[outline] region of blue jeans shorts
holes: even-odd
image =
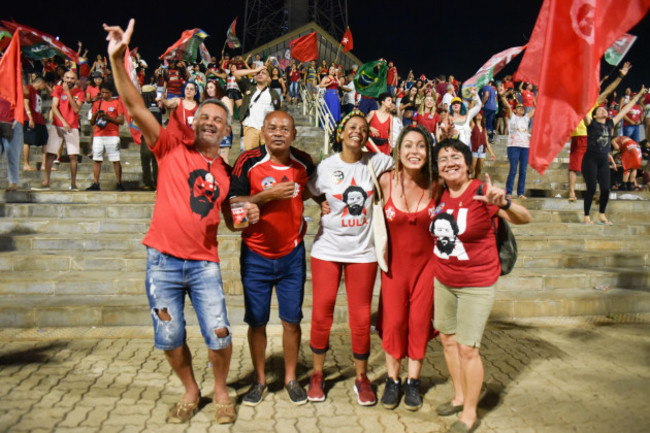
[[[186,338],[184,311],[185,295],[187,293],[195,310],[204,340],[208,348],[214,350],[224,349],[231,345],[231,332],[228,320],[222,281],[219,264],[215,262],[180,259],[171,255],[162,253],[154,248],[147,247],[146,279],[145,284],[154,327],[155,347],[161,350],[171,350],[182,346]],[[228,331],[226,337],[218,337],[215,331],[225,327]],[[172,319],[163,321],[158,315],[162,313],[167,313]]]
[[[250,327],[259,327],[265,325],[269,322],[271,298],[274,285],[278,302],[280,319],[291,324],[299,324],[302,318],[302,306],[304,295],[304,286],[306,278],[305,248],[303,241],[290,253],[278,259],[268,259],[252,251],[242,242],[240,261],[245,303],[245,315],[244,320]]]

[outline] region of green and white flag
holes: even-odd
[[[613,66],[617,66],[623,58],[627,53],[637,38],[636,36],[626,33],[617,39],[611,47],[607,49],[604,55],[604,60],[608,63]]]

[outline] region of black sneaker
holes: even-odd
[[[262,401],[268,390],[267,385],[263,385],[260,383],[254,383],[248,391],[244,396],[242,400],[242,404],[249,406],[257,406]]]
[[[400,378],[396,381],[387,376],[384,392],[381,401],[382,406],[387,409],[393,409],[399,404],[400,398],[401,379]]]
[[[291,380],[285,387],[291,401],[295,405],[301,405],[307,403],[308,399],[305,391],[296,380]]]
[[[117,191],[124,192],[125,190],[124,186],[120,183],[117,183],[116,188]]]
[[[100,191],[100,185],[97,183],[93,183],[90,187],[86,188],[87,191]]]
[[[407,409],[413,411],[417,410],[421,407],[423,403],[420,394],[420,380],[416,379],[409,379],[405,382],[404,389],[404,404]]]

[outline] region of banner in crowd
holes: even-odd
[[[542,175],[564,146],[578,123],[587,113],[597,99],[600,76],[600,59],[604,53],[620,35],[628,30],[641,20],[650,7],[650,0],[629,0],[623,8],[617,0],[545,0],[517,75],[520,78],[539,85],[534,125],[531,138],[529,160],[532,167]]]
[[[21,50],[23,55],[32,60],[41,60],[53,57],[57,55],[71,60],[76,63],[79,61],[77,52],[72,50],[57,39],[48,34],[24,25],[3,20],[2,23],[5,28],[12,32],[19,31]]]
[[[24,124],[25,115],[23,86],[22,77],[22,69],[20,59],[20,54],[21,50],[19,32],[16,30],[4,54],[0,60],[0,98],[9,102],[13,113],[13,118],[22,124]]]
[[[631,47],[633,45],[637,38],[636,36],[626,33],[617,39],[612,46],[608,48],[604,55],[604,60],[608,63],[613,66],[617,66],[620,62],[626,55]]]
[[[353,49],[353,40],[351,31],[349,27],[348,26],[345,32],[341,41],[341,45],[343,46],[343,52],[346,53],[351,50]]]
[[[462,96],[466,99],[471,99],[471,89],[476,88],[479,90],[489,83],[497,73],[503,69],[511,60],[524,50],[525,46],[517,46],[505,50],[494,55],[470,78],[462,84]]]
[[[4,28],[0,26],[0,53],[4,52],[4,51],[7,47],[11,41],[12,37],[11,33]]]
[[[387,65],[385,61],[381,60],[377,60],[363,64],[359,69],[354,79],[355,88],[358,93],[365,96],[376,98],[381,94],[387,92]]]
[[[190,30],[186,30],[182,33],[181,38],[166,50],[159,58],[167,60],[181,60],[189,62],[195,62],[197,58],[197,52],[204,63],[210,63],[210,56],[204,44],[204,41],[209,35],[202,30],[197,28]]]
[[[227,31],[227,37],[226,41],[229,48],[234,49],[240,48],[242,46],[241,45],[240,41],[236,35],[236,25],[238,17],[236,17]]]
[[[291,53],[291,57],[301,62],[305,62],[317,59],[318,57],[318,43],[317,32],[313,32],[306,35],[290,41]]]

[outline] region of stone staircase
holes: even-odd
[[[151,321],[144,289],[145,249],[140,242],[148,229],[156,193],[141,191],[139,150],[123,127],[122,134],[123,181],[127,192],[116,192],[112,164],[104,163],[101,181],[102,192],[68,191],[69,179],[68,164],[64,163],[52,174],[52,191],[33,191],[28,188],[41,183],[41,172],[21,172],[21,187],[18,191],[0,194],[0,327],[147,325]],[[527,317],[650,312],[650,261],[646,246],[650,236],[647,213],[650,208],[647,201],[612,200],[607,211],[616,226],[582,225],[582,203],[553,198],[557,193],[566,198],[566,170],[568,155],[565,149],[542,177],[529,169],[527,194],[532,198],[523,203],[532,211],[533,223],[514,228],[519,246],[519,261],[513,273],[499,280],[497,299],[491,318],[499,320]],[[243,320],[243,301],[239,270],[240,235],[230,232],[222,225],[219,231],[221,266],[231,322],[240,325]],[[308,124],[308,119],[294,111],[299,133],[295,145],[309,152],[315,161],[320,160],[323,141],[322,132]],[[495,183],[504,184],[508,169],[504,138],[494,145],[499,160],[485,164]],[[306,205],[306,216],[311,222],[305,240],[308,252],[318,228],[320,209],[310,200]],[[79,167],[77,185],[83,189],[92,183],[92,162],[85,157]],[[347,315],[344,291],[340,292],[335,319],[343,321]],[[308,272],[305,301],[306,321],[310,316],[312,285]],[[235,148],[231,151],[230,162],[234,163],[238,154],[239,126],[233,125]],[[6,169],[0,169],[0,187],[6,187]],[[195,315],[187,313],[188,323],[195,323]],[[379,293],[379,283],[375,284],[375,303]],[[633,193],[647,200],[647,193]],[[584,185],[578,182],[578,190],[584,190]],[[85,130],[84,143],[90,142]],[[272,320],[277,321],[277,313],[272,313]]]

